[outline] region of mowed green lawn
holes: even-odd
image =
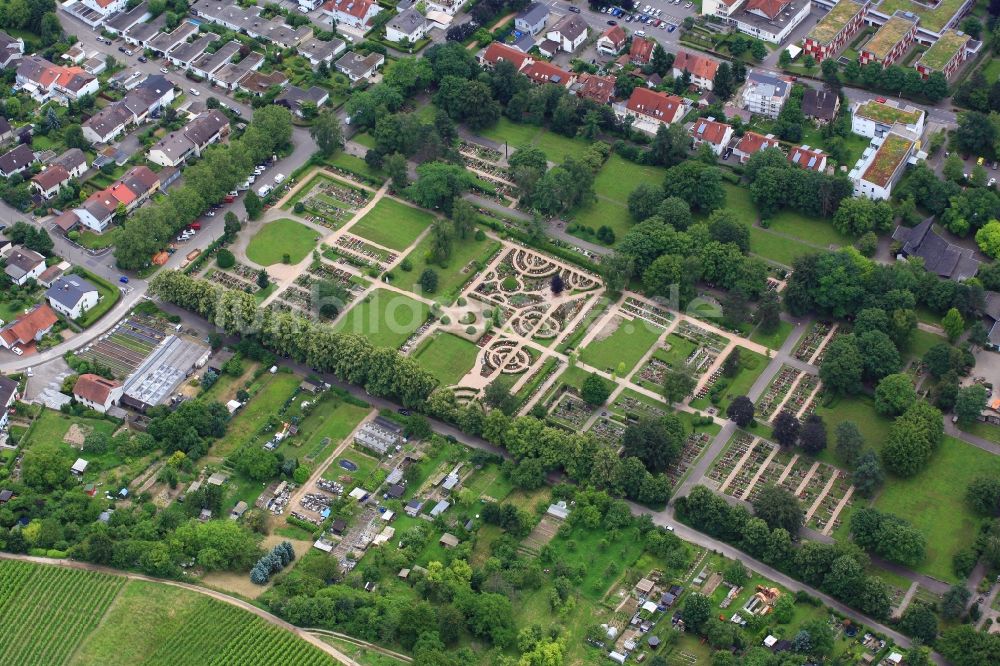
[[[44,409],[34,424],[28,439],[24,444],[26,445],[37,442],[52,443],[62,443],[72,424],[76,424],[86,433],[97,431],[110,435],[115,431],[117,426],[113,421],[80,417],[71,417],[60,412],[48,409]]]
[[[349,232],[372,241],[384,247],[400,251],[404,250],[412,244],[424,229],[430,225],[434,219],[429,213],[388,198],[382,198],[368,213],[349,228]]]
[[[951,567],[953,555],[961,549],[971,546],[975,539],[978,521],[970,512],[965,502],[965,490],[975,477],[1000,475],[1000,458],[957,439],[946,436],[939,450],[933,455],[927,468],[913,478],[905,479],[890,478],[875,503],[878,509],[896,514],[908,520],[927,537],[927,558],[916,570],[944,581],[957,582]]]
[[[790,267],[796,258],[800,256],[821,251],[819,249],[793,239],[779,235],[758,227],[750,227],[750,244],[752,253],[762,258]]]
[[[436,378],[440,381],[442,386],[453,386],[473,368],[479,349],[473,342],[449,333],[439,333],[424,342],[414,355],[415,359]]]
[[[854,240],[850,237],[837,231],[830,220],[808,218],[794,211],[783,210],[768,221],[768,228],[773,231],[792,236],[809,244],[821,246],[841,246],[850,245]]]
[[[638,165],[623,158],[614,153],[603,166],[593,182],[596,194],[607,198],[627,206],[629,194],[641,183],[662,185],[665,173],[664,169],[658,167]]]
[[[281,263],[285,254],[289,254],[289,263],[296,264],[306,257],[317,245],[317,238],[321,234],[309,227],[291,219],[283,218],[264,225],[252,238],[247,248],[247,257],[252,261],[263,266]]]
[[[429,309],[426,304],[401,294],[383,289],[376,289],[364,300],[356,304],[337,322],[335,329],[339,331],[363,335],[375,346],[397,348],[403,344],[418,327],[426,321]]]
[[[615,234],[615,242],[620,241],[632,225],[633,221],[628,211],[627,206],[607,199],[599,198],[597,200],[572,212],[573,220],[579,227],[589,227],[594,233],[602,226],[608,226]],[[571,231],[574,235],[590,242],[601,243],[594,235],[585,233],[581,230]]]
[[[819,398],[816,413],[824,418],[832,445],[833,441],[833,434],[838,424],[844,421],[851,421],[857,425],[865,441],[866,448],[872,448],[879,451],[888,434],[891,420],[881,416],[874,410],[874,399],[866,395],[836,398],[828,407],[824,405],[821,397]],[[819,457],[835,464],[841,464],[833,458],[831,446]]]
[[[466,266],[475,261],[485,262],[500,246],[499,242],[489,239],[478,241],[471,237],[464,240],[456,240],[452,249],[452,255],[446,266],[426,262],[431,248],[432,239],[428,235],[419,243],[407,257],[413,267],[411,271],[396,271],[396,285],[403,289],[419,293],[423,293],[418,284],[421,275],[426,268],[430,268],[438,274],[438,286],[435,293],[423,295],[449,305],[455,301],[461,289],[473,276],[477,270],[474,266],[463,272]]]
[[[755,327],[750,336],[751,340],[775,350],[780,349],[782,345],[791,333],[795,326],[789,322],[781,321],[776,331],[772,333],[764,333],[758,329],[760,327]]]
[[[620,363],[624,363],[626,373],[630,373],[639,360],[656,342],[663,331],[644,321],[622,319],[612,333],[601,339],[593,339],[581,352],[580,361],[600,370],[616,371]]]
[[[556,162],[562,162],[566,156],[580,157],[589,147],[588,142],[559,135],[537,126],[523,123],[516,123],[502,116],[497,124],[491,128],[478,132],[481,136],[499,144],[507,144],[509,153],[520,147],[532,145],[541,149],[546,155],[549,161]]]

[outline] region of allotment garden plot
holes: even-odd
[[[117,379],[124,378],[133,372],[166,337],[167,324],[164,320],[137,314],[133,314],[120,321],[108,332],[76,353],[78,357],[101,365],[110,369]]]
[[[841,514],[850,506],[854,490],[847,473],[835,467],[803,455],[795,454],[769,441],[746,432],[738,431],[707,474],[708,484],[719,492],[741,500],[752,502],[764,488],[774,485],[789,491],[799,499],[805,512],[805,526],[827,536],[841,525]]]

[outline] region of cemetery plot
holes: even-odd
[[[796,347],[793,356],[799,360],[808,363],[818,364],[821,358],[817,356],[835,327],[834,325],[822,322],[813,322],[806,334],[801,339]]]
[[[738,431],[733,437],[730,443],[708,472],[707,477],[721,487],[731,475],[741,467],[741,462],[750,455],[756,441],[754,436],[746,432]]]
[[[365,206],[372,195],[366,191],[318,173],[311,182],[303,188],[293,201],[304,205],[305,211],[304,218],[321,225],[334,229],[344,222],[350,219],[357,210]]]
[[[670,311],[666,309],[639,299],[630,295],[625,299],[620,308],[623,313],[629,314],[636,318],[640,318],[662,328],[666,328],[674,320],[674,316]]]
[[[777,452],[777,446],[765,440],[758,440],[748,451],[750,455],[745,455],[737,461],[729,476],[724,479],[719,489],[727,494],[740,499],[749,494],[757,484],[760,474],[768,465]]]
[[[808,373],[801,373],[798,382],[791,391],[783,406],[783,408],[788,410],[797,415],[803,412],[812,402],[813,394],[819,386],[819,377]],[[802,414],[803,419],[806,414]]]
[[[824,534],[829,534],[840,527],[844,513],[851,505],[851,500],[854,490],[849,478],[844,472],[836,469],[836,476],[832,485],[814,509],[810,507],[812,514],[806,521],[807,526]]]
[[[640,418],[659,418],[665,415],[667,412],[665,408],[655,405],[647,399],[640,398],[636,393],[627,390],[622,392],[612,405],[612,410],[617,412],[625,416],[627,420],[634,421]]]
[[[779,447],[769,463],[761,470],[756,482],[749,490],[744,492],[743,499],[752,502],[756,499],[761,490],[771,485],[775,485],[779,481],[791,462],[795,460],[795,456],[790,452]]]
[[[166,322],[156,318],[133,314],[119,322],[111,331],[76,353],[78,357],[95,362],[109,368],[117,378],[123,378],[136,369],[166,336]]]
[[[571,391],[566,391],[560,396],[551,409],[548,416],[550,420],[558,424],[567,426],[576,431],[580,431],[595,409]]]
[[[480,370],[482,376],[489,377],[499,369],[502,374],[510,375],[523,373],[532,365],[533,360],[528,350],[522,346],[517,340],[501,337],[489,341],[486,346],[486,350]]]
[[[784,364],[756,403],[756,414],[763,420],[770,421],[801,373],[797,370]]]
[[[366,265],[375,267],[383,271],[399,257],[396,253],[377,246],[358,237],[345,233],[338,238],[334,250],[338,254],[353,258]]]
[[[677,463],[670,466],[666,473],[672,487],[676,487],[677,485],[697,459],[701,456],[710,443],[712,436],[708,433],[703,432],[689,434],[686,439],[679,459]]]
[[[617,446],[621,444],[624,434],[626,426],[622,424],[607,418],[601,417],[594,422],[588,432],[599,439],[612,445]]]

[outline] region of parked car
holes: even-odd
[[[578,7],[574,6],[569,6],[569,11],[573,13],[581,13],[581,11]]]
[[[196,89],[194,88],[190,88],[189,91],[192,95],[196,96],[200,96],[200,92]]]
[[[15,355],[19,356],[23,355],[23,351],[20,347],[16,346],[11,346],[11,350]]]
[[[194,222],[189,225],[190,229],[193,229],[194,231],[198,231],[202,228],[200,222]]]
[[[613,20],[608,20],[607,23],[607,25],[611,26],[615,26],[617,25],[617,21]]]
[[[148,62],[148,58],[147,57],[143,55],[138,57],[138,61],[141,63],[146,63]]]
[[[159,71],[164,74],[166,74],[170,71],[165,67],[161,67]]]
[[[129,278],[123,275],[119,277],[119,282],[125,284],[129,283]]]

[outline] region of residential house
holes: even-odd
[[[594,74],[582,73],[578,76],[577,81],[572,90],[577,96],[584,99],[588,99],[600,105],[608,104],[614,95],[615,82],[615,78],[610,76],[602,76]]]
[[[296,86],[290,86],[275,98],[274,102],[279,105],[284,106],[300,117],[305,116],[303,111],[305,103],[311,103],[319,108],[329,100],[329,94],[327,90],[316,86],[312,86],[308,89],[303,89]]]
[[[152,16],[149,10],[149,4],[147,0],[144,0],[132,9],[118,14],[104,22],[103,29],[114,35],[118,35],[135,26],[147,20]]]
[[[25,172],[35,161],[35,157],[29,145],[25,144],[20,144],[0,157],[0,177],[9,178],[15,174]]]
[[[124,11],[127,7],[127,0],[82,0],[82,4],[104,17],[108,17],[116,13]]]
[[[145,44],[166,28],[166,16],[162,13],[150,21],[138,23],[123,31],[122,35],[127,44],[134,46],[139,46],[144,48]]]
[[[15,285],[22,286],[29,280],[38,278],[46,267],[45,259],[41,254],[19,245],[13,249],[6,259],[5,273]]]
[[[669,125],[683,119],[686,109],[684,100],[676,95],[669,95],[640,87],[636,87],[627,101],[613,105],[616,116],[622,121],[627,117],[633,118],[633,128],[655,136],[659,125]]]
[[[129,125],[134,122],[134,114],[123,104],[115,102],[99,110],[81,124],[84,137],[88,142],[96,144],[109,144],[123,134]]]
[[[624,47],[627,42],[627,38],[625,32],[621,26],[613,26],[605,30],[598,38],[595,45],[598,52],[607,55],[613,56],[618,54]]]
[[[747,0],[745,6],[735,2],[729,9],[729,23],[739,31],[766,42],[778,44],[785,40],[791,33],[810,13],[812,6],[810,0]]]
[[[371,27],[371,21],[382,9],[374,0],[329,0],[322,5],[322,13],[330,18],[330,23],[346,25],[359,29],[367,29]]]
[[[549,14],[549,10],[547,6],[538,2],[533,2],[515,16],[515,30],[524,33],[536,36],[544,30]]]
[[[121,102],[132,113],[135,123],[141,123],[149,118],[158,116],[161,110],[172,102],[175,97],[174,86],[170,81],[160,74],[154,74],[147,77],[124,96]]]
[[[491,68],[501,61],[506,61],[512,63],[519,72],[527,63],[533,62],[532,58],[523,52],[508,46],[499,42],[491,42],[479,56],[480,63],[485,67]]]
[[[791,163],[806,169],[818,172],[825,171],[827,164],[827,155],[820,149],[811,147],[807,145],[797,146],[792,148],[788,155],[788,159]]]
[[[97,305],[99,298],[99,289],[89,281],[79,276],[71,274],[60,277],[50,286],[45,295],[50,305],[55,311],[72,319],[77,319],[87,311]]]
[[[63,167],[59,165],[52,165],[31,178],[29,185],[31,189],[37,192],[45,199],[50,199],[56,196],[64,185],[70,181],[71,177],[68,171]]]
[[[13,37],[0,29],[0,68],[4,68],[11,67],[21,59],[24,53],[24,43],[22,39]]]
[[[328,65],[332,64],[334,58],[346,50],[346,44],[343,40],[335,38],[328,41],[324,41],[314,38],[302,43],[297,47],[298,53],[309,60],[310,64],[315,68],[319,66],[322,61]]]
[[[805,116],[821,124],[827,124],[835,119],[840,106],[840,97],[837,92],[827,88],[819,89],[806,87],[802,97],[801,108]]]
[[[213,83],[227,90],[233,90],[237,88],[239,81],[243,79],[247,74],[260,68],[264,62],[264,56],[256,52],[252,52],[237,62],[229,62],[215,72],[210,78]]]
[[[213,53],[205,53],[200,56],[191,62],[189,67],[191,71],[202,78],[209,79],[217,71],[232,60],[235,55],[241,50],[241,44],[236,41],[229,41]]]
[[[573,53],[586,41],[589,31],[587,22],[579,15],[570,13],[555,23],[546,33],[546,38],[558,43],[562,52]]]
[[[386,25],[386,40],[397,43],[406,40],[411,43],[415,43],[424,38],[429,27],[427,21],[423,15],[414,8],[409,8],[392,17]]]
[[[288,83],[288,79],[282,71],[274,70],[264,75],[259,71],[254,71],[250,72],[239,81],[238,86],[240,89],[252,95],[259,96],[269,93],[272,88],[276,86],[282,88]]]
[[[190,68],[192,62],[203,55],[211,44],[220,39],[219,35],[213,32],[202,33],[190,41],[183,43],[177,45],[167,53],[166,57],[174,66],[185,70]]]
[[[140,206],[154,194],[159,189],[159,180],[157,174],[145,166],[140,165],[133,168],[107,190],[119,203],[125,206],[126,212],[130,212]]]
[[[160,32],[146,43],[145,47],[159,57],[166,54],[174,48],[186,42],[189,38],[197,33],[198,29],[197,25],[188,20],[180,22],[176,28],[169,32]]]
[[[693,85],[701,89],[711,91],[714,85],[714,79],[718,70],[719,62],[703,55],[691,53],[684,51],[678,51],[675,57],[672,74],[674,78],[682,76],[687,72]]]
[[[764,135],[751,131],[746,131],[734,148],[732,154],[738,158],[740,163],[744,164],[749,160],[751,156],[764,149],[779,147],[779,141],[772,134]]]
[[[381,54],[374,52],[366,56],[361,55],[352,51],[349,51],[335,62],[336,69],[346,75],[352,83],[365,79],[369,79],[374,76],[378,68],[382,66],[386,58]]]
[[[66,169],[72,178],[79,178],[85,173],[88,167],[86,155],[79,148],[70,148],[51,162],[50,165],[59,165]]]
[[[58,104],[66,105],[70,99],[74,101],[86,95],[95,95],[99,89],[98,79],[78,66],[65,67],[56,65],[36,54],[19,60],[15,78],[15,89],[27,92],[39,105],[54,99]]]
[[[118,206],[118,200],[111,195],[108,189],[93,193],[78,207],[72,211],[81,225],[97,233],[103,233],[112,222]],[[67,220],[58,226],[62,227],[70,222]]]
[[[13,404],[19,397],[19,386],[17,382],[5,376],[0,375],[0,430],[6,429],[9,419],[9,412]],[[10,500],[13,495],[10,490],[3,490],[4,495],[0,497],[0,502],[6,502]]]
[[[570,87],[575,80],[575,75],[552,64],[544,61],[532,61],[520,71],[535,84],[541,84],[546,83],[559,85],[566,88]]]
[[[884,135],[874,138],[848,176],[854,185],[854,195],[876,200],[889,200],[893,186],[902,176],[908,163],[915,162],[919,157],[917,153],[917,142],[900,134],[891,131]]]
[[[454,17],[462,8],[467,0],[425,0],[425,4],[428,18],[440,25],[450,24],[450,17]],[[439,14],[449,18],[446,19],[434,15]]]
[[[981,263],[976,259],[974,250],[951,243],[933,229],[934,218],[930,217],[912,228],[901,225],[897,226],[892,235],[893,241],[901,245],[896,257],[899,261],[913,256],[920,257],[923,261],[926,270],[943,278],[960,282],[976,276]]]
[[[924,126],[925,112],[913,106],[882,98],[856,102],[853,107],[852,132],[861,136],[872,138],[883,136],[893,130],[902,131],[917,137],[922,135]]]
[[[61,59],[66,60],[72,64],[77,65],[83,62],[86,58],[86,52],[80,44],[76,44],[61,55]]]
[[[150,148],[148,155],[150,161],[165,167],[177,167],[192,156],[199,157],[204,149],[229,135],[230,125],[228,118],[217,110],[212,110],[201,114],[180,130],[167,134]]]
[[[656,42],[652,40],[648,40],[642,37],[633,36],[629,54],[629,62],[638,66],[643,66],[649,64]]]
[[[791,87],[791,82],[786,78],[774,75],[763,70],[752,70],[748,74],[741,93],[742,108],[754,114],[762,115],[771,118],[776,118],[790,95]]]
[[[81,66],[88,73],[94,76],[97,76],[104,72],[107,68],[107,59],[103,54],[97,53],[84,61]]]
[[[702,144],[708,144],[716,155],[721,156],[733,137],[733,129],[730,125],[716,121],[711,117],[698,119],[691,128],[691,135],[693,139],[693,144],[696,148]]]
[[[5,143],[11,140],[15,137],[15,133],[10,123],[7,118],[0,116],[0,143]]]
[[[970,36],[953,29],[948,29],[943,31],[931,47],[924,52],[916,62],[915,67],[924,80],[935,72],[941,72],[947,79],[951,79],[971,54],[970,45],[972,41]]]
[[[284,49],[293,48],[312,37],[314,32],[310,24],[295,29],[285,23],[280,15],[273,19],[262,18],[263,7],[252,5],[246,8],[236,4],[224,4],[216,0],[195,0],[191,4],[191,13],[208,22],[217,24],[237,32],[242,32],[255,39],[262,41],[269,41]]]
[[[864,45],[859,52],[859,62],[862,66],[874,63],[887,67],[896,62],[907,50],[916,36],[918,17],[908,12],[897,11],[894,15],[890,17]]]
[[[821,18],[807,35],[804,42],[803,50],[806,55],[810,55],[818,62],[836,55],[861,28],[864,24],[870,5],[870,0],[839,0],[825,16]]]
[[[64,261],[48,267],[42,273],[36,280],[38,284],[47,289],[53,285],[72,265]]]
[[[27,313],[19,316],[0,330],[0,346],[9,349],[16,346],[21,347],[33,344],[49,333],[59,318],[48,304],[43,303],[34,307]]]

